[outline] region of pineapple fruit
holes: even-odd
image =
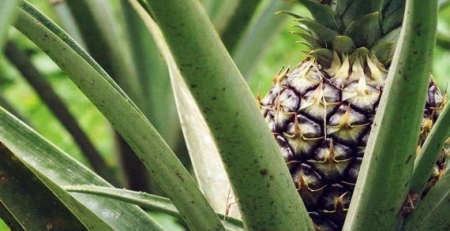
[[[265,97],[259,101],[262,112],[282,151],[283,156],[289,168],[294,182],[317,229],[318,230],[341,230],[350,202],[359,171],[368,137],[390,64],[400,30],[405,4],[405,0],[387,0],[377,6],[369,1],[354,1],[346,0],[324,1],[300,0],[311,12],[314,20],[302,17],[293,13],[286,12],[295,17],[303,31],[297,33],[309,47],[308,57],[295,68],[282,70],[273,78],[273,85]],[[418,152],[445,103],[445,99],[433,80],[429,86],[428,97],[425,107]],[[442,175],[445,168],[444,153],[436,163],[435,170],[427,185],[427,191]]]

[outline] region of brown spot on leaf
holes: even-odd
[[[412,155],[411,155],[409,156],[408,156],[407,160],[405,162],[406,164],[410,162],[409,161],[412,159]]]
[[[260,174],[264,176],[265,175],[267,175],[268,171],[267,169],[262,169],[261,171],[260,169]]]

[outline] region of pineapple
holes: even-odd
[[[265,97],[259,101],[262,112],[282,151],[283,156],[290,170],[294,182],[318,230],[341,230],[350,202],[359,171],[368,137],[390,64],[403,17],[405,0],[387,0],[377,5],[368,1],[352,1],[346,0],[324,1],[300,0],[312,13],[314,20],[302,17],[290,12],[286,12],[295,17],[303,31],[297,33],[310,48],[307,58],[294,69],[282,69],[273,80],[273,85]],[[431,80],[420,133],[419,150],[443,107],[445,99],[434,82]],[[441,177],[445,167],[444,153],[436,164],[434,172],[427,186],[427,190]]]

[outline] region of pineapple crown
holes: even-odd
[[[301,3],[309,10],[314,19],[306,18],[291,12],[284,12],[294,17],[299,24],[298,26],[306,31],[300,32],[293,32],[304,39],[303,43],[310,47],[310,55],[316,58],[322,65],[330,67],[332,65],[334,55],[338,54],[342,56],[350,54],[351,63],[359,59],[364,59],[366,56],[378,61],[386,67],[390,64],[397,39],[399,35],[405,7],[405,0],[334,0],[330,1],[304,0],[297,0]]]

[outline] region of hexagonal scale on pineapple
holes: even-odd
[[[299,111],[304,114],[318,122],[322,122],[326,120],[331,113],[338,107],[340,103],[341,97],[339,90],[332,85],[323,81],[317,88],[306,93],[302,99]]]
[[[287,75],[287,79],[291,87],[298,93],[302,96],[310,90],[315,88],[322,82],[323,76],[316,64],[312,61],[305,61],[300,64],[295,70]]]
[[[321,172],[324,178],[329,181],[333,181],[342,178],[345,174],[348,167],[354,157],[353,152],[350,148],[338,143],[334,144],[333,139],[328,139],[323,142],[321,146],[318,148],[307,162],[314,166],[317,170]]]
[[[316,207],[319,200],[323,192],[326,187],[326,184],[321,175],[315,171],[312,167],[307,164],[302,163],[298,165],[292,173],[292,177],[297,189],[303,200],[307,208],[312,208]]]
[[[290,123],[287,127],[286,132],[283,134],[287,142],[294,152],[295,158],[303,158],[311,155],[315,148],[320,144],[323,139],[322,133],[323,134],[321,125],[301,115],[297,115],[294,121]]]
[[[349,106],[341,105],[338,110],[334,115],[330,117],[329,123],[327,126],[327,135],[332,137],[337,140],[345,144],[352,145],[357,145],[370,127],[369,121],[365,115],[356,111]]]

